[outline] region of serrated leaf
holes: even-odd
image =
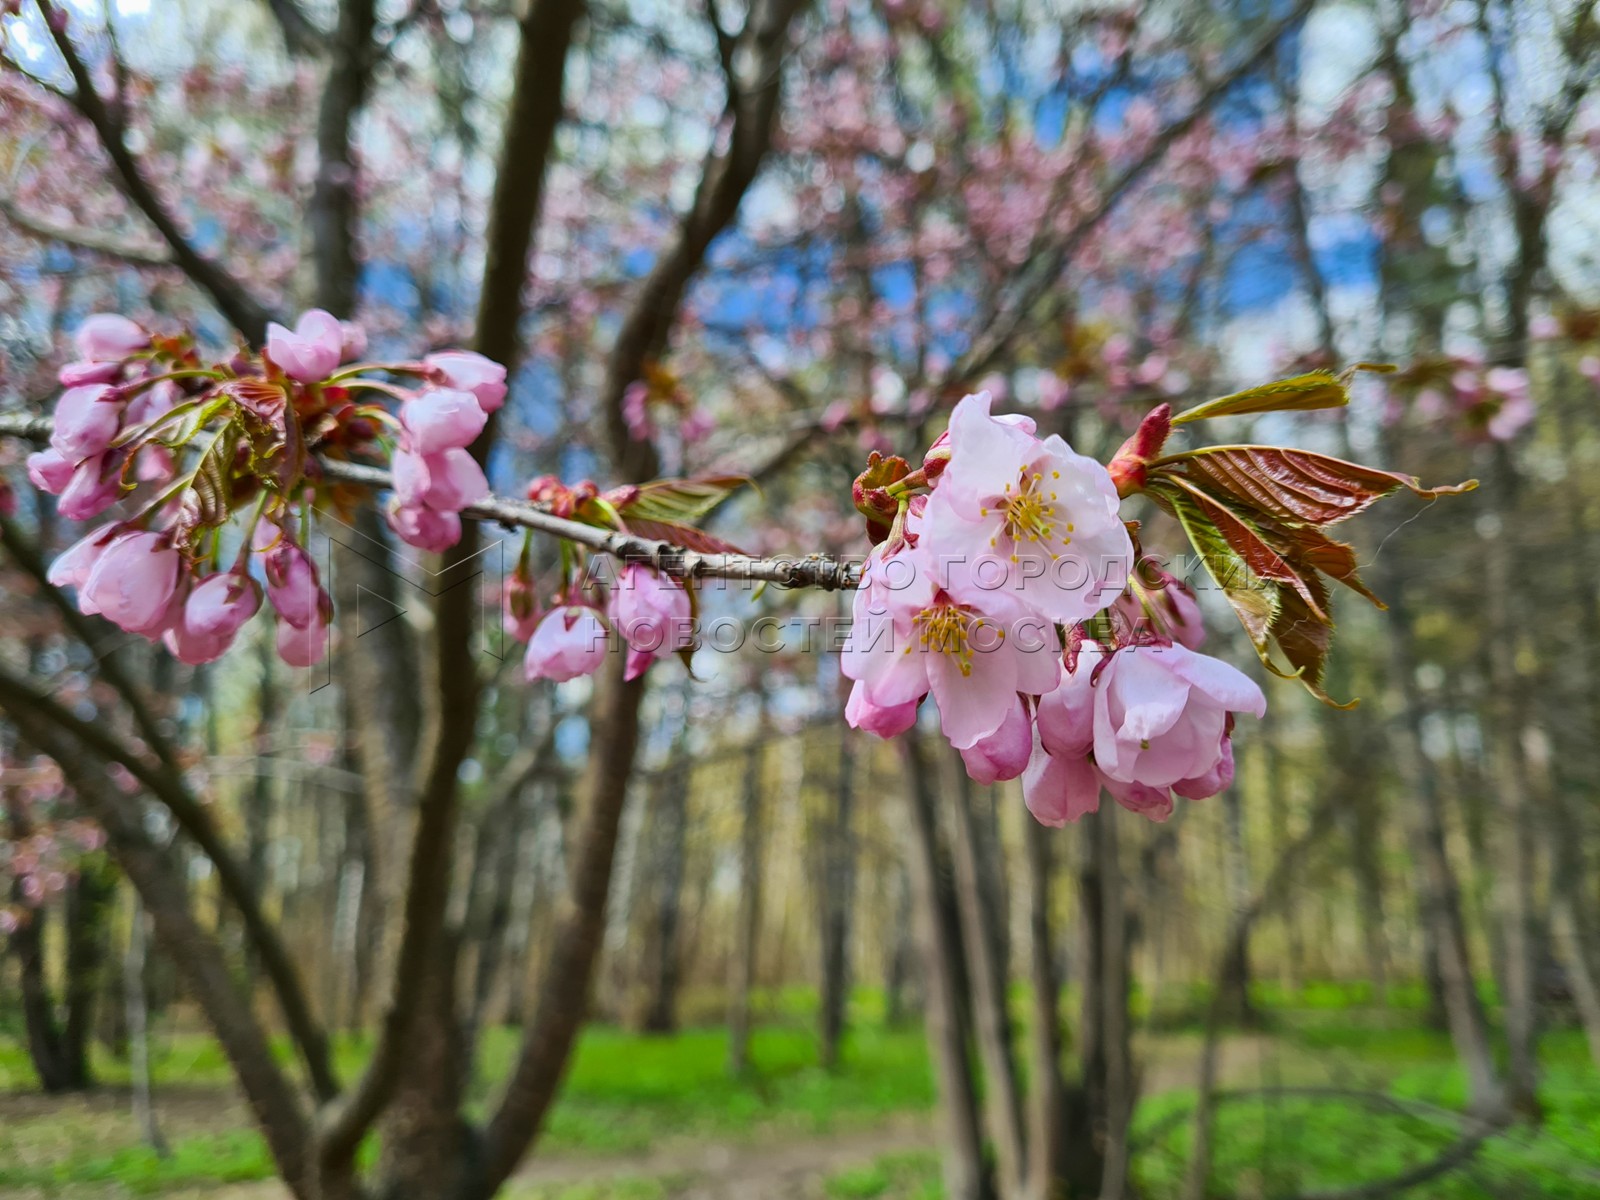
[[[1266,579],[1292,587],[1323,622],[1330,621],[1324,605],[1319,603],[1305,576],[1310,575],[1314,582],[1315,570],[1302,570],[1270,545],[1259,528],[1231,508],[1180,476],[1172,476],[1169,480],[1189,497],[1240,557],[1249,571]]]
[[[190,490],[196,499],[197,523],[204,526],[219,526],[227,521],[231,511],[231,484],[230,477],[240,433],[232,422],[222,426],[198,459],[190,480]]]
[[[1159,505],[1176,517],[1212,578],[1223,591],[1262,662],[1269,662],[1270,629],[1278,608],[1278,586],[1253,574],[1248,565],[1192,496],[1165,479],[1154,483],[1148,492]]]
[[[1333,699],[1324,691],[1322,685],[1334,631],[1331,625],[1316,618],[1311,609],[1299,595],[1285,590],[1280,596],[1280,603],[1271,625],[1270,633],[1281,654],[1294,670],[1291,674],[1280,671],[1268,660],[1266,666],[1282,676],[1296,678],[1319,700],[1335,708],[1348,709],[1356,707],[1358,701],[1340,702]],[[1326,585],[1313,576],[1310,582],[1320,595],[1321,606],[1326,608],[1328,600]]]
[[[702,519],[742,487],[755,485],[747,476],[728,475],[695,479],[670,479],[658,480],[639,485],[636,495],[618,509],[631,525],[636,519],[688,524]]]
[[[1365,510],[1379,499],[1403,488],[1427,499],[1474,490],[1476,481],[1425,488],[1416,477],[1381,470],[1310,451],[1255,445],[1227,445],[1201,448],[1164,458],[1155,464],[1160,470],[1180,473],[1212,492],[1232,496],[1276,518],[1324,526],[1338,523]]]
[[[1343,407],[1349,404],[1348,389],[1341,378],[1326,370],[1317,370],[1206,401],[1171,418],[1174,425],[1215,417],[1289,411],[1310,411]]]
[[[626,528],[629,532],[644,538],[668,542],[686,549],[704,553],[720,553],[745,554],[740,548],[693,526],[671,521],[660,521],[629,516],[626,520]]]

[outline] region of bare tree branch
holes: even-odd
[[[135,155],[126,147],[124,115],[111,109],[95,88],[93,78],[68,34],[69,23],[50,0],[38,0],[46,25],[74,81],[75,90],[67,98],[94,129],[115,170],[123,192],[156,229],[171,248],[174,264],[181,268],[197,286],[208,294],[221,312],[251,344],[261,344],[271,313],[223,265],[201,253],[179,226],[172,212],[147,180]]]
[[[315,1092],[326,1099],[337,1092],[325,1035],[313,1016],[297,972],[282,941],[264,915],[247,873],[234,857],[206,807],[183,785],[180,774],[168,761],[155,766],[97,723],[85,722],[25,680],[8,675],[0,679],[0,703],[9,708],[25,705],[78,741],[84,749],[110,764],[120,764],[168,809],[177,825],[194,840],[216,869],[223,892],[238,911],[272,985],[288,1030],[299,1050]],[[13,531],[6,522],[7,546],[14,546]]]
[[[937,390],[943,391],[982,373],[1010,346],[1041,301],[1046,305],[1038,321],[1049,322],[1066,301],[1066,293],[1058,290],[1052,299],[1050,293],[1059,286],[1061,274],[1079,250],[1127,196],[1164,158],[1174,143],[1191,131],[1235,84],[1262,64],[1276,47],[1280,38],[1304,19],[1316,0],[1297,0],[1289,12],[1271,24],[1252,50],[1226,71],[1208,83],[1185,113],[1158,131],[1145,151],[1100,191],[1093,206],[1068,231],[1053,248],[1036,256],[1022,274],[1024,279],[1013,300],[975,340],[972,349],[952,366]]]
[[[287,51],[291,57],[311,57],[324,52],[327,47],[327,35],[315,25],[296,0],[265,0],[266,5],[279,27]]]
[[[641,480],[654,475],[656,456],[650,443],[635,439],[623,414],[622,398],[628,386],[641,377],[646,363],[663,352],[689,282],[701,265],[712,240],[732,222],[767,153],[781,97],[781,74],[792,21],[803,0],[756,0],[731,52],[722,57],[733,69],[728,78],[727,117],[732,120],[728,139],[715,138],[704,162],[701,180],[689,210],[684,214],[672,243],[663,250],[625,317],[610,354],[600,398],[615,463],[623,479]]]
[[[173,265],[173,256],[165,251],[133,245],[106,234],[53,222],[28,214],[8,198],[0,197],[0,212],[19,231],[31,237],[72,247],[122,261],[137,267],[163,267]]]

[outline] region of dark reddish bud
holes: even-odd
[[[1121,446],[1107,468],[1120,496],[1125,497],[1142,490],[1147,484],[1147,465],[1159,456],[1171,432],[1171,406],[1163,403],[1150,411],[1141,422],[1137,430]]]
[[[898,500],[887,492],[888,486],[910,475],[909,463],[899,456],[885,457],[874,450],[869,457],[867,467],[852,484],[852,498],[854,506],[866,518],[869,540],[876,546],[888,537],[899,509]]]

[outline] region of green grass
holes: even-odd
[[[920,1029],[883,1029],[869,994],[856,1008],[857,1025],[836,1073],[818,1068],[804,992],[773,995],[752,1045],[752,1073],[738,1082],[725,1075],[726,1037],[720,1028],[691,1029],[664,1039],[593,1026],[580,1039],[569,1076],[539,1147],[544,1155],[613,1157],[678,1143],[799,1138],[858,1130],[934,1104],[933,1089]],[[228,1066],[208,1038],[170,1033],[154,1041],[157,1092],[173,1154],[164,1160],[137,1144],[124,1092],[48,1101],[29,1095],[35,1085],[25,1054],[13,1043],[0,1040],[0,1190],[23,1187],[44,1195],[150,1195],[270,1177],[271,1161],[233,1092]],[[1458,1128],[1446,1115],[1422,1110],[1398,1112],[1330,1096],[1311,1099],[1254,1093],[1227,1101],[1219,1110],[1210,1192],[1217,1197],[1284,1194],[1370,1182],[1424,1161],[1452,1140]],[[1446,1036],[1416,1027],[1415,1015],[1338,1007],[1351,993],[1329,987],[1305,1006],[1272,1011],[1273,1038],[1262,1049],[1262,1078],[1374,1090],[1443,1110],[1461,1108],[1466,1088]],[[1556,1029],[1542,1040],[1547,1120],[1539,1131],[1519,1129],[1488,1144],[1470,1166],[1413,1192],[1430,1200],[1490,1200],[1521,1196],[1566,1200],[1600,1196],[1600,1082],[1577,1031]],[[1132,1173],[1142,1195],[1154,1200],[1176,1195],[1188,1155],[1193,1092],[1180,1090],[1146,1098],[1139,1108]],[[825,1183],[829,1200],[936,1200],[940,1193],[937,1153],[896,1154],[835,1175]],[[511,1200],[666,1200],[682,1181],[632,1176],[625,1174],[605,1182],[524,1184],[510,1190]],[[493,1030],[480,1047],[483,1081],[470,1103],[480,1114],[516,1052],[516,1031]],[[1168,1080],[1189,1079],[1197,1041],[1190,1034],[1141,1040],[1149,1053],[1168,1061]],[[369,1050],[363,1041],[350,1039],[337,1047],[342,1070],[351,1075]],[[102,1057],[96,1069],[112,1085],[125,1080],[126,1069]]]
[[[596,1025],[581,1036],[567,1081],[541,1140],[541,1153],[611,1155],[644,1150],[667,1141],[809,1136],[880,1122],[893,1114],[930,1108],[935,1098],[920,1031],[860,1027],[847,1038],[837,1072],[818,1067],[814,1037],[808,1029],[774,1025],[756,1030],[751,1043],[751,1073],[740,1081],[727,1077],[727,1034],[721,1029],[689,1030],[671,1037],[646,1037]],[[217,1102],[231,1094],[231,1074],[213,1042],[194,1034],[158,1038],[151,1057],[162,1108],[183,1098],[182,1111],[200,1108],[168,1131],[173,1153],[164,1160],[137,1142],[123,1098],[110,1095],[57,1101],[19,1118],[0,1108],[0,1187],[52,1188],[115,1181],[131,1194],[152,1195],[176,1187],[261,1179],[273,1174],[265,1146],[235,1102]],[[484,1079],[471,1105],[480,1112],[511,1065],[518,1041],[516,1030],[488,1031],[480,1050]],[[14,1044],[0,1043],[0,1091],[29,1092],[36,1086],[24,1052]],[[368,1051],[363,1042],[342,1043],[338,1055],[348,1078]],[[126,1083],[126,1067],[100,1060],[95,1067],[106,1084]],[[606,1200],[649,1200],[654,1193],[607,1184]],[[548,1192],[549,1200],[586,1200],[587,1192]]]

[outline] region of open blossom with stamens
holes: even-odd
[[[1124,588],[1133,562],[1131,540],[1118,514],[1119,499],[1109,475],[1102,465],[1075,452],[1057,435],[1040,440],[1021,426],[991,416],[989,395],[981,393],[959,401],[950,421],[950,459],[929,499],[923,526],[928,542],[936,547],[954,599],[981,607],[998,593],[1007,593],[1052,622],[1069,623],[1085,620],[1108,606]]]
[[[868,563],[856,600],[854,620],[842,657],[842,673],[864,685],[863,701],[891,710],[931,693],[938,705],[943,733],[957,749],[968,749],[998,731],[1012,709],[1016,693],[1035,694],[1051,690],[1059,679],[1061,646],[1055,628],[1004,593],[991,595],[985,608],[959,602],[942,584],[926,538],[915,547]]]

